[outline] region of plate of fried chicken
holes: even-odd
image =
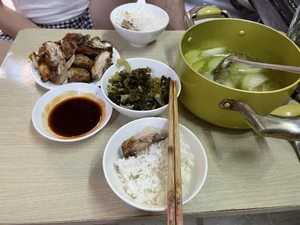
[[[80,82],[95,84],[99,83],[100,80],[105,71],[120,58],[120,54],[118,52],[108,41],[102,40],[97,36],[91,37],[89,34],[85,35],[78,33],[68,33],[60,41],[46,41],[39,47],[38,52],[32,52],[29,56],[30,61],[31,59],[30,71],[33,78],[39,85],[49,90],[67,83]]]

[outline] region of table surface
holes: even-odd
[[[104,177],[102,166],[103,151],[108,140],[117,129],[132,120],[114,111],[110,121],[104,129],[92,137],[82,141],[73,143],[59,143],[43,138],[33,127],[31,117],[33,107],[39,98],[47,91],[36,84],[30,74],[28,56],[32,51],[36,51],[44,41],[61,39],[69,30],[26,29],[19,33],[1,67],[0,74],[0,211],[0,222],[5,224],[46,223],[96,222],[100,223],[144,217],[151,218],[158,217],[165,218],[165,213],[151,213],[138,210],[126,204],[115,195],[109,187]],[[300,209],[300,165],[291,143],[283,140],[259,137],[250,130],[234,130],[221,128],[207,123],[196,117],[179,104],[179,121],[197,135],[206,150],[208,161],[208,174],[205,184],[197,196],[184,206],[184,216],[205,216],[228,215],[246,213],[258,213]],[[157,41],[144,48],[134,48],[119,36],[115,31],[96,30],[80,31],[75,32],[89,33],[93,36],[98,35],[103,39],[111,41],[123,58],[138,57],[146,57],[156,59],[173,66],[177,55],[178,45],[184,31],[166,31],[160,35]],[[167,117],[165,112],[161,117]]]

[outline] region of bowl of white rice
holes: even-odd
[[[168,126],[168,120],[164,118],[150,117],[138,119],[131,122],[118,129],[112,136],[105,147],[103,158],[103,169],[106,180],[110,187],[117,196],[125,202],[134,207],[143,210],[157,212],[167,210],[167,155],[168,139],[150,145],[147,150],[137,156],[131,156],[127,158],[123,157],[121,146],[124,141],[140,133],[146,126],[151,126],[164,132],[167,132]],[[208,164],[205,151],[199,139],[187,128],[179,123],[181,161],[181,168],[183,204],[185,204],[198,194],[204,183],[207,175]]]
[[[141,47],[145,46],[156,39],[167,26],[169,22],[169,17],[167,13],[162,9],[154,5],[145,3],[130,3],[119,6],[112,11],[110,15],[110,19],[116,31],[126,40],[130,42],[130,44],[136,47]]]

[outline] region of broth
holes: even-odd
[[[251,61],[257,61],[256,59],[246,54],[238,53],[224,47],[218,47],[220,48],[206,49],[194,49],[189,51],[184,55],[186,60],[191,67],[199,73],[209,79],[223,85],[228,87],[250,91],[270,91],[279,89],[284,87],[284,81],[280,77],[277,71],[268,69],[264,69],[250,66],[245,64],[233,62],[217,74],[213,74],[212,72],[224,58],[228,56],[233,54],[239,58]]]

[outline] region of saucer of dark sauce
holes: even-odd
[[[96,134],[104,128],[109,121],[111,117],[113,109],[111,105],[108,103],[99,87],[95,85],[83,83],[69,83],[50,90],[41,97],[36,103],[33,109],[31,120],[36,131],[46,138],[54,141],[63,142],[72,142],[84,140]]]
[[[50,129],[56,134],[63,137],[74,137],[83,135],[93,130],[101,121],[102,115],[104,110],[100,104],[90,98],[80,96],[82,97],[73,97],[62,101],[57,104],[50,112],[48,118],[48,124]]]

